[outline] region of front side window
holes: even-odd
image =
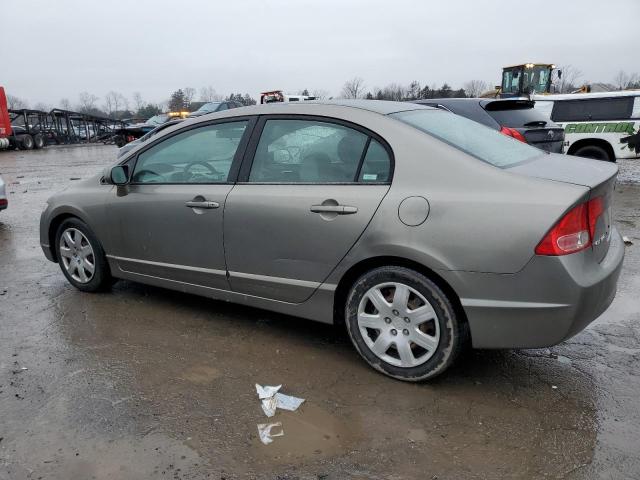
[[[139,155],[131,181],[136,183],[227,183],[232,162],[247,126],[247,121],[237,121],[194,128],[167,138]]]
[[[396,113],[391,116],[420,130],[460,150],[496,167],[505,168],[530,159],[543,154],[540,150],[502,134],[500,132],[458,115],[438,110],[424,109]]]
[[[368,138],[366,134],[345,126],[326,122],[311,120],[267,120],[264,127],[255,155],[249,176],[249,182],[288,183],[336,183],[355,182],[358,169]]]
[[[503,74],[502,91],[505,93],[517,93],[519,90],[519,70],[516,69],[512,70],[504,70]]]

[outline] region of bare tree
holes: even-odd
[[[321,89],[315,89],[314,91],[313,89],[312,95],[318,99],[324,99],[328,97],[329,96],[329,92],[327,90]]]
[[[96,109],[96,102],[100,99],[95,95],[91,94],[85,91],[84,91],[79,94],[79,101],[78,110],[83,113],[89,112]]]
[[[364,83],[363,79],[359,77],[355,77],[345,83],[342,90],[342,97],[348,99],[355,99],[362,98],[365,92]]]
[[[194,88],[190,87],[185,87],[183,90],[185,107],[188,109],[194,98],[196,92]]]
[[[60,108],[64,110],[71,110],[72,107],[71,104],[70,100],[67,98],[62,98],[59,103],[60,104]]]
[[[43,102],[39,102],[35,104],[34,109],[37,110],[47,112],[51,110],[51,106],[48,104]]]
[[[109,91],[105,97],[105,103],[104,107],[108,115],[117,115],[128,108],[128,101],[121,93],[113,91]]]
[[[622,90],[635,87],[639,80],[638,73],[627,74],[624,70],[620,70],[614,78],[614,85],[618,88],[616,89]]]
[[[216,90],[212,86],[208,86],[200,89],[199,101],[208,102],[218,101],[222,100],[222,96],[216,93]]]
[[[144,102],[142,96],[140,92],[134,92],[133,95],[133,102],[135,109],[136,112],[140,111],[144,106]]]
[[[469,97],[474,98],[479,97],[483,93],[489,89],[488,84],[481,80],[472,80],[467,82],[462,86]]]
[[[13,95],[7,95],[6,97],[7,101],[7,105],[8,109],[25,109],[29,107],[29,105],[27,101],[21,98],[17,97]]]
[[[385,100],[400,101],[404,100],[408,95],[408,89],[397,83],[393,83],[386,86],[381,90],[382,96]]]
[[[580,79],[582,78],[582,72],[571,65],[566,65],[558,68],[558,70],[562,72],[561,78],[556,82],[556,86],[559,93],[569,93],[579,88]]]

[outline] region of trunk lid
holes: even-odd
[[[608,252],[611,234],[612,212],[612,198],[618,171],[618,167],[613,163],[570,156],[554,154],[539,156],[532,160],[507,169],[511,172],[542,179],[585,186],[590,189],[589,197],[583,200],[590,200],[598,197],[602,197],[603,211],[597,221],[591,247],[597,262],[601,262]]]
[[[562,153],[564,138],[564,130],[559,127],[546,127],[544,128],[516,128],[524,137],[528,143],[550,153]]]

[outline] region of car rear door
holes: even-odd
[[[280,116],[262,117],[254,133],[237,184],[229,194],[225,207],[225,250],[231,288],[238,292],[282,301],[298,303],[305,301],[321,284],[362,234],[389,188],[393,167],[391,149],[380,137],[361,128],[337,120],[304,116]]]
[[[213,288],[228,289],[223,241],[223,216],[225,199],[232,188],[254,120],[246,117],[220,120],[197,125],[170,134],[139,153],[135,162],[131,162],[132,173],[129,184],[114,188],[107,207],[112,237],[110,255],[124,272]]]

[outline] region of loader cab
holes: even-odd
[[[548,64],[535,64],[529,63],[527,64],[517,65],[503,68],[502,81],[500,89],[500,97],[515,97],[533,94],[541,94],[550,93],[551,89],[551,77],[556,65]],[[558,79],[562,75],[558,70]]]

